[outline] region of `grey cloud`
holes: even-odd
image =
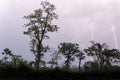
[[[57,10],[56,11],[59,15],[59,20],[55,21],[55,22],[60,28],[60,29],[57,33],[49,34],[51,38],[49,39],[51,40],[46,40],[46,43],[44,44],[48,44],[53,47],[56,46],[61,42],[68,41],[76,42],[85,47],[87,47],[89,44],[90,39],[91,41],[91,27],[95,28],[94,29],[94,37],[95,41],[103,42],[108,43],[111,47],[115,47],[114,43],[113,34],[111,28],[113,26],[115,26],[116,34],[118,40],[118,44],[120,44],[119,40],[120,40],[119,34],[120,32],[120,22],[119,24],[120,18],[120,1],[118,0],[51,0],[52,3],[55,4]],[[22,32],[26,29],[22,27],[26,22],[23,18],[24,15],[27,15],[33,12],[33,10],[40,8],[40,1],[42,0],[11,0],[13,1],[9,1],[9,5],[7,5],[7,7],[4,13],[5,14],[0,14],[0,51],[2,51],[2,49],[8,47],[14,51],[19,54],[19,53],[24,55],[24,57],[31,58],[32,58],[32,56],[30,57],[27,56],[31,55],[29,49],[29,38],[23,35]]]

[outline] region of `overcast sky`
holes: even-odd
[[[120,31],[120,0],[48,0],[56,6],[56,11],[59,16],[59,19],[55,21],[55,25],[56,23],[60,28],[58,32],[56,33],[50,34],[50,40],[47,40],[47,44],[51,46],[49,47],[54,47],[58,45],[58,44],[62,42],[66,42],[70,41],[71,42],[75,42],[80,44],[81,48],[85,48],[89,45],[89,41],[93,39],[94,40],[97,42],[107,43],[111,48],[116,48],[116,46],[118,46],[118,48],[120,48],[119,43],[120,45],[120,35],[119,37]],[[29,52],[29,37],[23,35],[23,31],[26,29],[22,26],[25,24],[25,19],[24,21],[23,16],[28,15],[34,11],[36,9],[40,8],[40,4],[41,0],[0,0],[0,51],[1,53],[4,48],[10,48],[14,53],[22,55],[27,59],[33,59],[32,55],[33,54]],[[112,27],[114,27],[114,33],[112,28]],[[115,45],[116,42],[118,45]],[[116,39],[113,38],[117,37],[116,38]]]

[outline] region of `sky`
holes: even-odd
[[[49,33],[50,39],[45,41],[45,44],[50,45],[50,47],[55,48],[56,46],[62,42],[72,42],[77,43],[79,44],[81,49],[87,48],[90,44],[90,40],[94,40],[95,42],[106,43],[111,47],[109,48],[120,48],[119,43],[120,45],[120,35],[119,37],[120,31],[120,0],[48,0],[56,6],[56,12],[59,16],[59,19],[53,22],[59,26],[60,28],[57,32],[50,34]],[[35,9],[39,9],[41,0],[0,0],[0,52],[2,52],[4,48],[8,48],[13,51],[11,52],[24,56],[22,57],[29,60],[33,60],[34,59],[33,55],[30,51],[29,44],[30,40],[28,36],[23,35],[23,31],[27,30],[23,27],[26,22],[26,20],[22,17],[28,15],[34,11]]]

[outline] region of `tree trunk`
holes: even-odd
[[[66,66],[68,69],[69,71],[70,65],[70,55],[68,55],[67,58],[66,62]]]
[[[81,60],[79,60],[79,72],[81,68]]]
[[[36,71],[39,71],[40,69],[40,53],[38,53],[36,63]]]
[[[40,43],[37,47],[37,53],[36,66],[36,71],[39,71],[40,70],[40,66],[41,54],[41,47]]]
[[[42,43],[44,36],[47,26],[47,24],[49,13],[48,13],[46,17],[46,19],[44,29],[42,29],[42,33],[40,38],[38,33],[37,40],[38,40],[37,53],[38,51],[37,55],[36,68],[37,71],[41,70],[40,69],[41,54],[42,50],[41,51],[42,45]]]

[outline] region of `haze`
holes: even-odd
[[[56,6],[56,11],[59,16],[59,19],[53,22],[59,26],[60,27],[59,31],[57,33],[49,34],[50,36],[50,40],[46,40],[45,44],[51,45],[49,46],[53,48],[57,47],[58,44],[62,42],[74,42],[79,43],[81,48],[85,48],[90,45],[89,41],[93,40],[97,42],[106,43],[111,47],[109,48],[116,48],[116,42],[118,45],[118,49],[120,46],[119,47],[120,41],[120,35],[119,37],[120,31],[120,0],[48,0]],[[30,60],[34,58],[29,50],[29,37],[23,35],[23,31],[26,29],[23,27],[26,22],[27,21],[23,19],[23,16],[28,15],[34,11],[36,9],[40,8],[40,4],[41,0],[0,0],[0,51],[3,52],[1,51],[5,48],[10,48],[14,53],[22,55],[25,58]],[[112,28],[114,25],[114,32]],[[115,38],[116,36],[116,40]]]

